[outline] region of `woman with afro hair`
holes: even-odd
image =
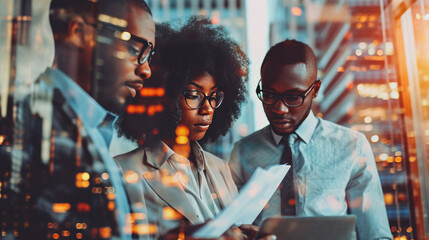
[[[223,160],[203,150],[199,143],[215,141],[229,130],[234,120],[239,117],[241,105],[245,99],[248,64],[248,60],[238,44],[234,42],[222,26],[211,24],[206,18],[193,17],[177,31],[165,24],[157,26],[156,53],[151,64],[152,79],[146,82],[139,98],[133,99],[129,106],[140,106],[140,114],[123,114],[118,121],[119,134],[139,144],[138,148],[115,158],[122,170],[134,213],[145,213],[145,220],[156,227],[156,231],[148,234],[157,239],[168,231],[184,224],[201,224],[215,217],[221,209],[228,205],[237,194],[237,189],[232,178],[228,164]],[[152,106],[157,106],[155,112],[146,111]],[[250,225],[241,230],[253,229]],[[134,224],[138,224],[135,219]]]

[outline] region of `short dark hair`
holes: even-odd
[[[317,63],[315,55],[311,47],[304,43],[293,39],[287,39],[278,43],[270,48],[265,57],[261,66],[261,71],[263,67],[267,62],[283,65],[294,64],[299,63],[303,63],[307,65],[307,68],[311,68],[317,71]]]
[[[189,82],[202,74],[207,73],[214,77],[219,90],[225,92],[225,98],[220,107],[215,110],[212,124],[201,142],[217,140],[222,135],[226,134],[234,121],[239,117],[241,105],[245,100],[246,90],[246,82],[248,78],[248,59],[240,47],[230,36],[223,26],[213,24],[205,17],[191,17],[187,23],[177,32],[166,26],[157,26],[156,39],[157,44],[154,62],[151,66],[161,69],[165,82],[166,96],[170,97],[172,102],[165,109],[163,120],[156,119],[159,131],[156,136],[161,139],[171,139],[174,135],[182,116],[179,100],[181,95],[186,89]],[[126,115],[119,118],[120,133],[131,140],[141,140],[145,135],[145,142],[149,144],[148,136],[152,134],[142,121],[138,124],[137,116]],[[131,126],[130,121],[133,117],[137,125]]]
[[[148,13],[152,16],[152,12],[147,4],[144,0],[100,0],[96,2],[88,0],[52,0],[50,6],[50,23],[54,34],[67,34],[68,29],[68,25],[71,19],[77,16],[81,16],[88,23],[95,23],[94,15],[95,15],[97,8],[102,11],[114,16],[119,16],[124,15],[128,12],[129,8],[133,8],[136,7],[141,9]],[[98,4],[110,6],[123,5],[123,3],[127,3],[125,8],[121,11],[116,7],[112,7],[109,9],[106,7],[101,8]]]

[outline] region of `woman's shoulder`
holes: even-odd
[[[211,167],[212,168],[214,167],[220,169],[229,169],[227,162],[223,159],[211,153],[204,150],[203,151],[206,161],[207,165]]]

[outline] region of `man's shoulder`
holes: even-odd
[[[331,121],[320,118],[316,118],[318,119],[318,123],[315,130],[315,133],[320,136],[330,138],[340,139],[343,141],[355,141],[361,138],[365,137],[364,134],[356,130],[349,127],[338,124]]]

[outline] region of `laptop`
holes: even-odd
[[[322,240],[357,240],[355,229],[356,217],[353,215],[348,215],[346,216],[336,216],[302,217],[294,217],[290,216],[274,217],[264,220],[260,228],[257,239],[270,234],[275,234],[279,240],[287,239],[288,240],[315,240],[313,239]]]

